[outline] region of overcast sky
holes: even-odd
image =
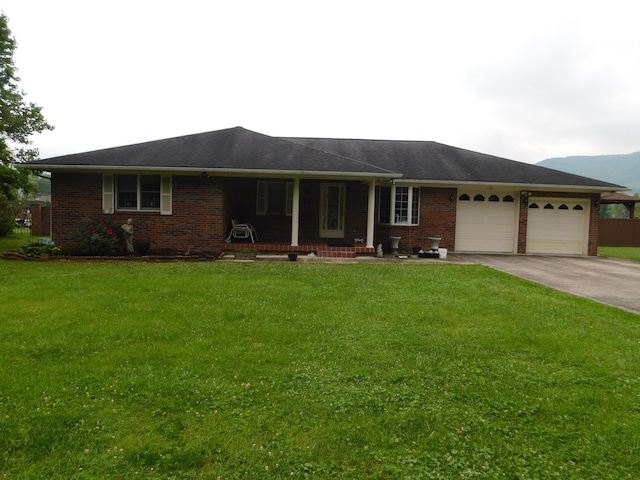
[[[107,2],[56,0],[1,0],[0,8],[9,19],[9,28],[19,44],[14,58],[27,99],[42,107],[46,119],[56,127],[55,131],[32,136],[42,158],[238,126],[273,136],[289,136],[429,140],[530,163],[557,156],[629,153],[640,150],[640,29],[635,1],[497,1],[255,0],[217,1],[111,0]]]

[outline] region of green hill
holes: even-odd
[[[640,191],[640,151],[629,154],[591,156],[572,156],[561,158],[551,158],[541,161],[537,165],[583,176],[601,180],[628,187],[630,190],[624,193],[632,194]]]

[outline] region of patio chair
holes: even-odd
[[[248,223],[239,223],[237,219],[232,219],[232,228],[228,240],[232,238],[250,238],[253,244],[258,238],[257,233],[255,228],[252,224]]]

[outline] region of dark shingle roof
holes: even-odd
[[[398,175],[380,167],[349,158],[345,158],[329,152],[324,152],[295,143],[250,131],[240,127],[184,136],[51,158],[29,163],[30,168],[45,167],[82,167],[179,169],[237,171],[298,172],[328,174],[332,173],[374,175],[398,177]]]
[[[555,185],[606,188],[617,190],[625,188],[614,184],[542,167],[475,152],[430,141],[404,141],[298,138],[287,138],[287,140],[329,152],[381,166],[390,170],[403,173],[403,180],[409,180],[458,183],[466,182],[479,183],[500,183],[524,185]]]
[[[396,178],[402,177],[402,181],[412,181],[442,183],[499,183],[527,186],[558,186],[599,190],[624,190],[621,186],[572,174],[428,141],[358,140],[344,139],[272,137],[238,127],[202,133],[34,161],[21,166],[40,170],[71,169],[157,169],[181,171],[206,171],[234,173],[332,175]]]

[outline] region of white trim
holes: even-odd
[[[113,174],[102,174],[102,209],[105,214],[113,214],[115,210],[114,208],[115,202],[115,180]]]

